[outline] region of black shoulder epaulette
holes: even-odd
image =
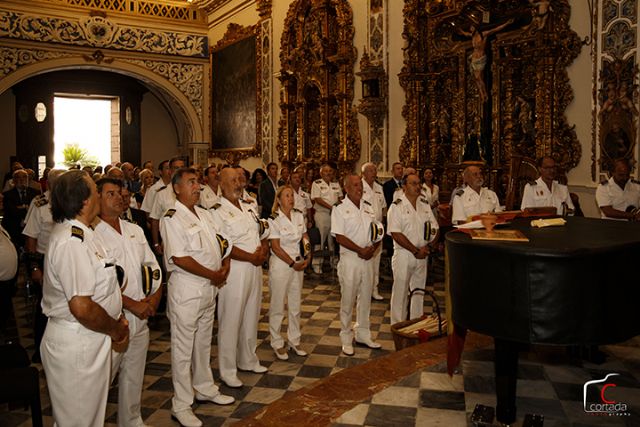
[[[318,179],[314,182],[317,184],[321,184],[323,181],[322,179]]]
[[[249,196],[254,197],[252,198],[256,198],[256,194],[252,192],[248,192]]]
[[[640,181],[639,181],[635,179],[631,179],[631,182],[635,184],[640,184]]]
[[[156,191],[160,192],[159,191],[163,190],[168,186],[166,185],[164,186],[163,186],[156,190]]]
[[[44,195],[40,195],[42,196],[38,196],[35,200],[35,206],[38,207],[44,206],[49,203],[48,202],[48,201]]]
[[[428,200],[424,198],[420,198],[420,200],[422,203],[429,204]]]
[[[274,212],[270,214],[269,218],[274,220],[278,217],[278,213],[276,212]]]
[[[364,203],[368,205],[371,205],[371,203],[366,200],[363,200]]]
[[[210,208],[216,210],[221,207],[221,204],[220,203],[216,203]]]
[[[84,239],[84,232],[81,228],[76,226],[72,226],[71,231],[72,236],[77,238],[81,240],[82,242]]]
[[[242,200],[242,202],[247,204],[251,204],[252,202],[249,201],[244,199],[240,199],[241,202]]]
[[[603,185],[608,185],[609,181],[610,180],[604,179],[600,181],[600,184]]]
[[[464,193],[464,189],[461,188],[456,191],[454,195],[457,196],[462,196]]]
[[[396,199],[393,203],[397,205],[401,203],[402,199],[398,198],[399,199]]]
[[[292,208],[293,211],[297,212],[302,213],[302,211],[296,208]]]
[[[171,218],[175,213],[176,211],[176,209],[168,209],[164,216],[165,217]]]

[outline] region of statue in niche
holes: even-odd
[[[535,131],[533,113],[530,103],[521,96],[516,96],[516,100],[515,113],[517,117],[518,129],[518,135],[524,150],[528,152],[530,148],[535,147]],[[533,150],[535,153],[535,148]]]
[[[488,99],[488,93],[484,79],[484,71],[488,62],[486,53],[487,47],[487,39],[492,35],[502,30],[515,21],[511,19],[506,22],[490,30],[482,31],[474,24],[471,25],[469,32],[460,29],[456,30],[462,35],[471,38],[473,50],[470,57],[470,67],[478,90],[481,103],[486,103]]]
[[[604,141],[603,148],[609,158],[612,159],[626,158],[631,147],[631,142],[629,137],[619,124],[614,122],[611,127],[611,129],[607,134]]]
[[[533,7],[532,12],[533,18],[531,24],[535,26],[537,30],[541,30],[545,27],[549,13],[553,10],[551,6],[551,2],[548,0],[529,0],[529,2]]]

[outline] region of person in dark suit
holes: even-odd
[[[271,214],[276,192],[278,186],[277,184],[278,168],[277,164],[272,162],[267,165],[267,179],[260,183],[258,195],[258,203],[261,207],[261,211],[260,218],[268,219]]]
[[[401,183],[404,171],[403,165],[399,162],[395,162],[392,166],[392,178],[387,181],[383,184],[383,190],[384,196],[387,206],[391,206],[393,199],[394,192],[399,188],[401,188]]]
[[[4,197],[4,215],[2,221],[2,225],[10,235],[12,241],[16,248],[21,248],[24,244],[24,237],[22,234],[25,219],[30,203],[35,197],[39,195],[39,192],[28,186],[28,174],[24,169],[14,171],[13,178],[14,187],[3,193]]]

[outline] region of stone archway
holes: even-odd
[[[185,147],[188,143],[196,141],[204,141],[207,134],[204,129],[203,110],[204,103],[203,96],[204,91],[202,87],[204,71],[204,64],[175,64],[162,62],[122,59],[115,59],[93,64],[87,62],[87,58],[83,56],[75,56],[58,53],[52,59],[50,52],[41,52],[39,57],[35,51],[27,51],[31,55],[23,65],[25,56],[20,56],[21,61],[17,61],[16,66],[3,70],[6,74],[0,80],[0,95],[21,81],[41,74],[54,71],[77,69],[108,71],[123,74],[138,80],[150,89],[161,101],[174,121],[181,145]],[[194,90],[189,88],[178,88],[169,78],[180,74],[181,66],[201,67],[199,79],[201,83],[195,92],[200,92],[200,96],[193,96]],[[181,80],[190,81],[189,77]],[[170,77],[165,79],[164,74]]]

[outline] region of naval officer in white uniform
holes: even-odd
[[[160,220],[160,229],[164,244],[165,263],[170,274],[168,285],[168,316],[171,323],[171,341],[172,375],[174,394],[172,401],[172,416],[184,427],[198,427],[203,424],[193,413],[191,407],[194,399],[224,405],[233,403],[235,398],[221,394],[213,379],[210,363],[210,353],[216,296],[227,280],[230,264],[228,256],[231,249],[229,242],[219,229],[209,211],[196,206],[200,197],[200,187],[195,168],[180,168],[172,176],[172,189],[177,197],[174,208],[168,210]]]
[[[128,322],[122,314],[122,300],[114,260],[108,258],[99,238],[89,226],[98,214],[99,207],[96,186],[92,179],[83,171],[73,170],[60,175],[51,195],[51,209],[53,220],[57,223],[52,231],[46,256],[43,283],[43,312],[49,319],[40,349],[52,406],[54,422],[59,426],[103,426],[110,378],[112,344],[120,348],[126,347],[129,335]]]

